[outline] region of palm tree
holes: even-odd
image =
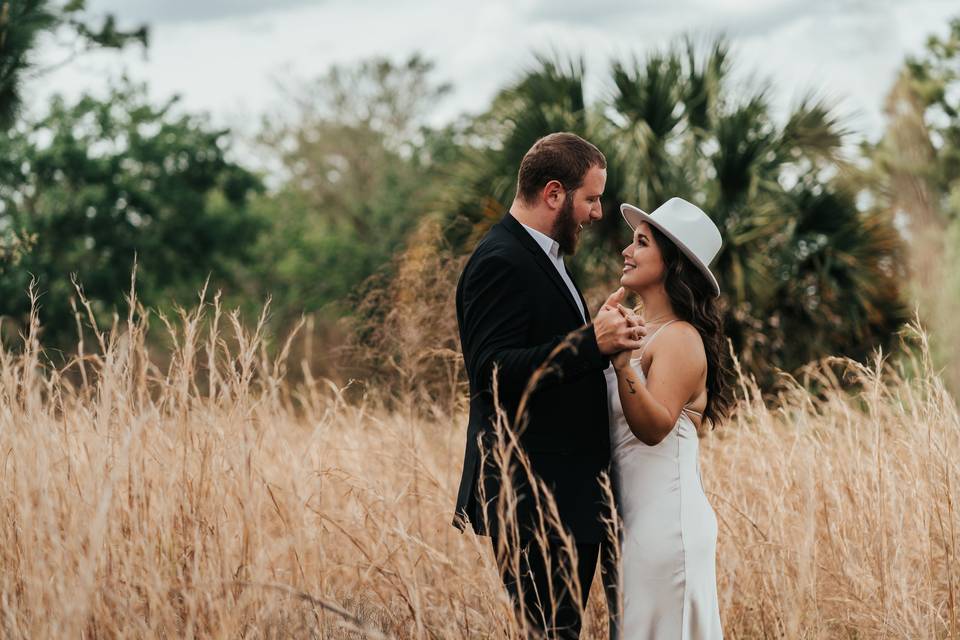
[[[86,0],[71,0],[62,4],[44,0],[0,0],[0,131],[4,131],[14,124],[15,118],[21,106],[21,86],[32,66],[31,54],[43,33],[54,31],[62,25],[67,25],[77,36],[81,46],[77,53],[86,48],[98,47],[119,49],[131,42],[139,42],[146,48],[150,32],[145,24],[127,31],[118,28],[115,17],[111,14],[105,16],[101,25],[95,28],[79,18],[86,8]]]
[[[536,58],[536,65],[514,84],[499,92],[488,111],[474,120],[460,136],[464,141],[460,159],[452,173],[441,207],[446,213],[449,239],[460,249],[469,246],[503,215],[513,198],[520,161],[524,154],[537,139],[554,131],[571,131],[588,139],[592,138],[591,116],[587,113],[583,85],[584,65],[582,60],[563,62],[541,56]]]
[[[10,0],[0,0],[0,130],[4,130],[13,124],[13,120],[21,101],[20,90],[21,79],[29,64],[28,54],[33,48],[40,34],[50,29],[56,24],[57,18],[49,9],[47,0],[25,0],[21,2],[10,2]]]
[[[589,276],[611,282],[619,262],[610,258],[629,238],[617,209],[623,201],[651,210],[672,196],[679,195],[701,206],[719,225],[726,241],[713,266],[724,290],[728,332],[744,364],[765,383],[772,383],[774,367],[791,370],[827,353],[864,357],[876,345],[885,342],[905,318],[898,285],[900,241],[890,219],[880,212],[858,210],[853,193],[840,178],[852,173],[841,155],[845,132],[827,105],[811,98],[800,103],[782,125],[774,119],[765,87],[734,93],[729,86],[729,50],[723,38],[709,44],[704,56],[691,40],[645,57],[612,64],[612,95],[592,108],[583,102],[583,63],[564,64],[547,58],[496,99],[490,111],[478,121],[476,142],[456,184],[456,212],[474,233],[459,236],[464,248],[503,212],[512,197],[518,161],[535,139],[552,131],[571,130],[597,143],[609,158],[604,218],[597,233],[592,233],[576,265]]]

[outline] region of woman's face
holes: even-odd
[[[632,243],[622,251],[624,262],[620,283],[625,287],[635,292],[639,292],[644,289],[662,282],[665,268],[661,252],[658,247],[647,223],[641,222],[635,229]]]

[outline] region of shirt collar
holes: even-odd
[[[559,259],[559,243],[554,239],[538,230],[524,224],[520,223],[530,234],[547,255],[554,259]]]

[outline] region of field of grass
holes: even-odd
[[[147,353],[146,325],[137,313],[81,347],[81,356],[64,370],[47,367],[34,325],[19,347],[0,353],[0,635],[12,638],[215,637],[288,637],[509,638],[518,630],[497,578],[488,542],[450,527],[467,421],[460,403],[453,410],[396,397],[389,410],[370,392],[365,398],[299,370],[301,364],[266,356],[262,328],[247,329],[214,303],[150,331],[168,331],[173,345],[167,354]],[[912,337],[918,355],[895,366],[829,362],[801,382],[786,382],[776,409],[743,379],[735,418],[702,439],[703,478],[720,523],[718,569],[722,619],[728,638],[960,638],[960,491],[960,422],[956,406],[925,358],[922,333]],[[596,579],[588,608],[583,638],[606,638],[605,605]],[[287,367],[297,367],[297,383],[287,381]]]

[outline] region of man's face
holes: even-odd
[[[573,255],[576,251],[582,231],[584,226],[602,218],[601,197],[605,187],[606,175],[606,170],[593,165],[588,171],[581,186],[574,191],[567,192],[563,203],[555,221],[552,236],[558,241],[562,254]]]

